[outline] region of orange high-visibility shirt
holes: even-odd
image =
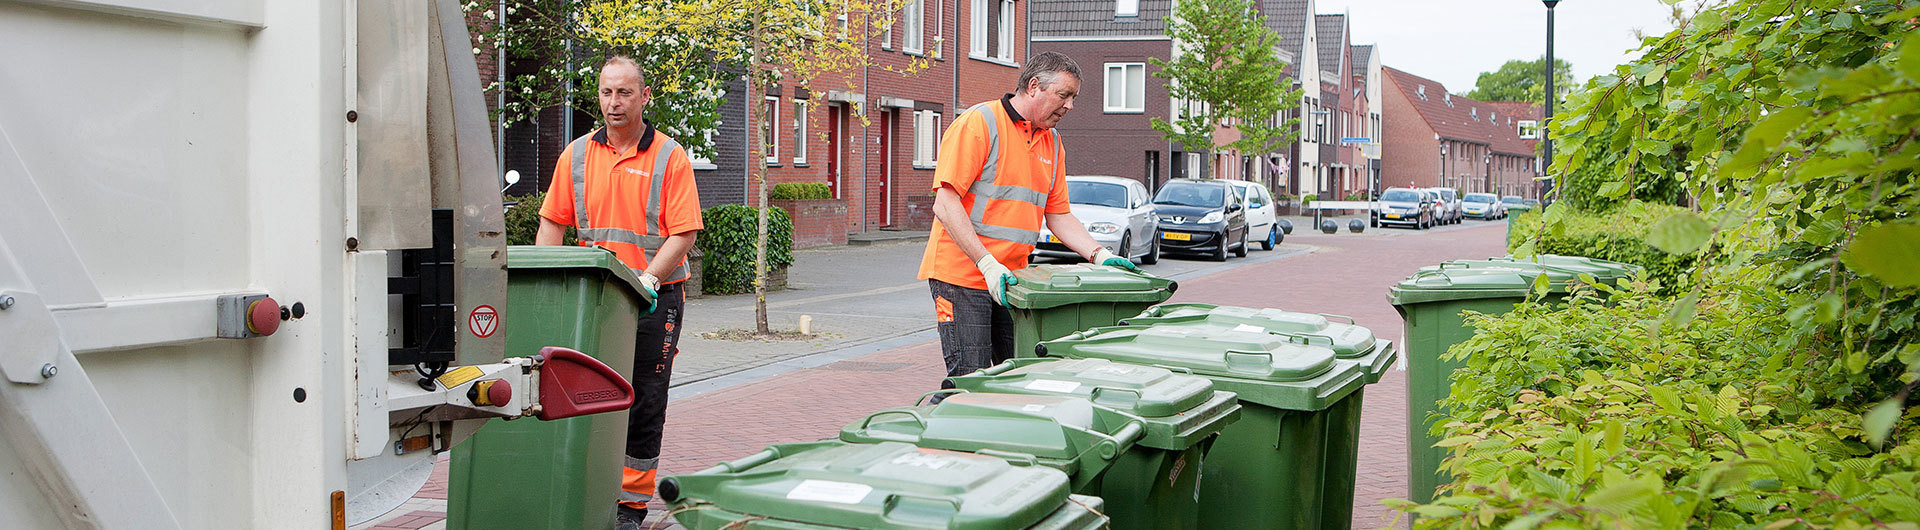
[[[585,204],[588,222],[592,227],[621,229],[645,236],[667,236],[700,230],[703,226],[696,183],[687,153],[649,123],[635,148],[621,152],[609,145],[606,130],[598,130],[586,141],[573,143],[560,155],[552,174],[550,186],[540,211],[542,217],[564,226],[577,227],[572,168],[574,149],[583,145],[587,150],[585,160]],[[647,253],[638,245],[629,242],[601,240],[582,244],[602,247],[612,251],[620,261],[637,271],[643,271],[648,267]],[[653,221],[659,228],[658,233],[650,232],[647,214],[654,178],[662,178],[658,215]],[[664,175],[655,175],[656,157],[662,155],[658,146],[671,146]],[[685,277],[662,277],[663,284],[683,281]]]
[[[998,101],[975,105],[952,122],[940,144],[934,188],[946,187],[957,193],[983,245],[999,262],[1013,270],[1025,267],[1038,239],[1045,213],[1066,214],[1071,213],[1064,178],[1064,152],[1057,130],[1035,130],[1030,122],[1013,110],[1010,93]],[[920,279],[935,279],[962,287],[986,290],[985,277],[951,238],[941,221],[935,220],[918,274]]]

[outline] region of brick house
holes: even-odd
[[[1451,95],[1441,83],[1390,67],[1384,69],[1388,86],[1383,92],[1384,114],[1382,165],[1383,187],[1452,187],[1465,193],[1482,192],[1538,198],[1531,179],[1538,174],[1533,146],[1521,138],[1518,116],[1502,112],[1502,106]]]
[[[1300,106],[1285,113],[1280,119],[1299,119],[1295,140],[1289,143],[1284,152],[1269,154],[1271,165],[1287,168],[1285,175],[1274,175],[1269,185],[1276,196],[1314,194],[1319,192],[1323,169],[1320,137],[1325,135],[1324,123],[1315,121],[1315,111],[1323,111],[1323,95],[1320,90],[1323,65],[1319,50],[1319,34],[1312,0],[1262,0],[1260,5],[1267,18],[1268,27],[1276,32],[1280,39],[1279,55],[1287,64],[1287,78],[1301,93]]]
[[[1350,171],[1354,166],[1354,150],[1343,147],[1341,140],[1348,131],[1346,118],[1351,97],[1345,93],[1345,87],[1352,86],[1349,54],[1348,23],[1346,15],[1316,15],[1317,55],[1320,68],[1319,102],[1310,115],[1316,131],[1315,139],[1320,149],[1320,164],[1315,168],[1320,176],[1320,199],[1336,200],[1344,198],[1350,188]]]
[[[1381,80],[1382,70],[1380,55],[1374,45],[1355,45],[1348,48],[1350,65],[1348,79],[1350,84],[1343,93],[1348,98],[1343,100],[1342,129],[1348,132],[1348,136],[1368,138],[1369,142],[1342,145],[1341,149],[1349,151],[1348,158],[1353,164],[1346,186],[1340,192],[1342,196],[1358,193],[1376,194],[1380,189],[1380,133],[1382,114]]]

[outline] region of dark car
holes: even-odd
[[[1405,225],[1418,229],[1425,229],[1438,223],[1434,209],[1435,201],[1433,196],[1423,190],[1404,188],[1389,188],[1378,197],[1378,204],[1371,215],[1374,226],[1393,225]]]
[[[1158,219],[1161,235],[1162,252],[1195,253],[1207,255],[1218,261],[1227,260],[1227,251],[1232,250],[1236,256],[1243,257],[1247,254],[1248,227],[1242,198],[1234,188],[1224,180],[1171,179],[1155,194],[1152,206]]]

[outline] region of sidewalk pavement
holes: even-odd
[[[842,426],[876,410],[910,404],[923,393],[936,389],[944,368],[926,317],[923,282],[907,289],[919,253],[883,246],[811,250],[788,275],[796,291],[769,295],[769,312],[784,319],[811,313],[824,330],[846,325],[843,336],[810,343],[740,343],[683,337],[661,460],[661,476],[699,471],[716,463],[749,455],[773,443],[816,440],[835,436]],[[1504,223],[1469,223],[1425,231],[1368,229],[1365,233],[1328,235],[1297,228],[1280,250],[1222,264],[1163,260],[1182,279],[1173,301],[1264,307],[1352,316],[1381,338],[1399,341],[1401,320],[1386,298],[1387,288],[1424,265],[1457,258],[1479,258],[1504,254]],[[1407,495],[1406,375],[1398,369],[1367,389],[1363,410],[1354,528],[1383,528],[1393,515],[1379,501]],[[426,488],[405,506],[360,528],[444,528],[446,462],[442,462]],[[688,336],[707,329],[752,326],[751,296],[697,298],[689,302]],[[649,518],[669,527],[665,506],[656,503]],[[883,285],[862,291],[845,286]]]

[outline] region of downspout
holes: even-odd
[[[859,231],[863,233],[869,231],[867,203],[869,195],[868,185],[869,181],[868,171],[870,163],[870,155],[874,149],[873,145],[866,142],[867,136],[873,127],[869,126],[860,129],[864,132],[860,135],[861,159],[859,208],[860,214]],[[865,111],[868,104],[867,98],[871,91],[870,79],[872,66],[869,60],[863,64],[861,89],[862,95],[862,119],[864,123],[867,119]],[[863,50],[872,50],[871,35],[869,30],[862,29]],[[881,127],[885,126],[883,117]]]

